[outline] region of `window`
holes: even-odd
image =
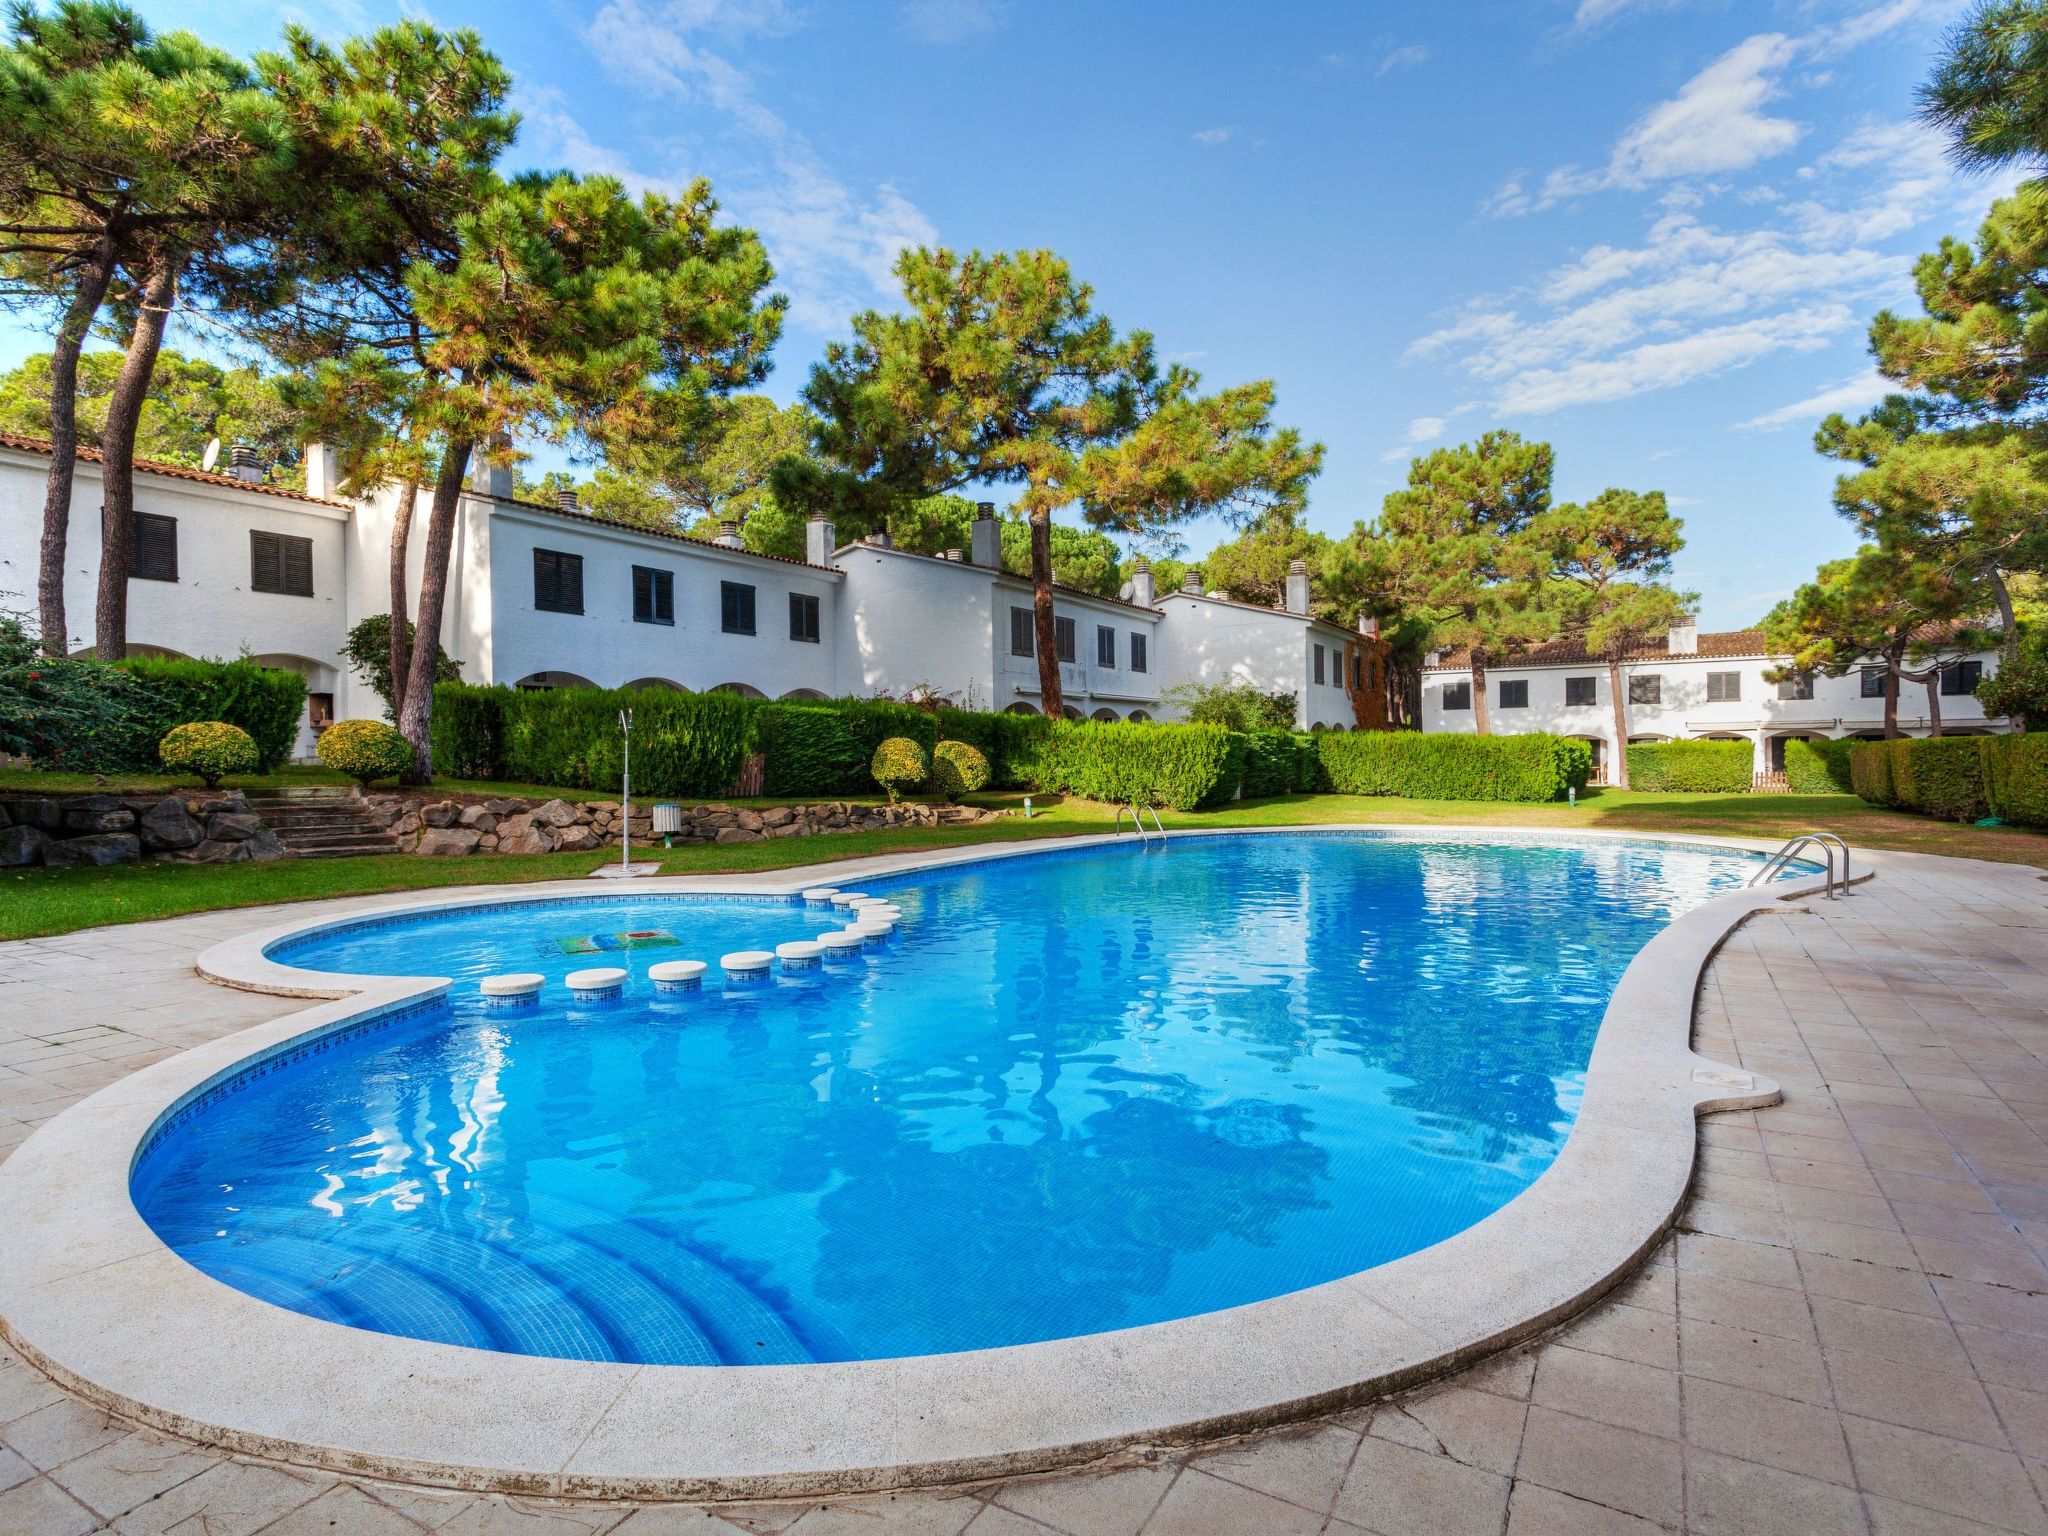
[[[1144,633],[1132,632],[1129,636],[1129,667],[1133,673],[1143,673],[1147,671],[1148,663],[1148,638]]]
[[[794,641],[818,643],[820,639],[820,599],[815,595],[791,592],[789,596],[790,639]]]
[[[334,721],[334,698],[332,692],[309,692],[307,696],[307,711],[308,723],[316,733]]]
[[[1661,675],[1657,674],[1632,675],[1629,680],[1629,703],[1633,705],[1661,705]]]
[[[1813,676],[1809,673],[1798,673],[1782,677],[1776,685],[1777,699],[1809,701],[1815,697]]]
[[[255,592],[309,597],[313,595],[312,572],[312,544],[310,539],[251,530],[251,589]]]
[[[1582,677],[1566,677],[1565,682],[1565,702],[1567,706],[1593,706],[1597,703],[1596,678],[1589,676]]]
[[[1034,613],[1030,608],[1014,606],[1010,609],[1011,651],[1012,656],[1029,657],[1035,655],[1035,632]]]
[[[1351,687],[1355,690],[1362,690],[1364,686],[1363,679],[1362,652],[1354,651],[1351,657]]]
[[[1447,712],[1471,711],[1471,686],[1469,681],[1454,683],[1446,683],[1442,690],[1442,709]]]
[[[666,570],[635,565],[632,569],[633,618],[635,622],[665,625],[674,625],[673,586],[673,572]]]
[[[726,581],[721,583],[721,629],[727,633],[753,635],[757,632],[756,623],[755,588],[749,584]]]
[[[1707,673],[1707,699],[1709,703],[1739,701],[1741,697],[1741,673],[1724,671]]]
[[[583,613],[582,556],[537,547],[534,551],[534,605],[537,610],[570,614]]]
[[[1072,618],[1056,616],[1054,622],[1056,659],[1064,664],[1076,661],[1076,622]]]
[[[1116,632],[1110,626],[1097,626],[1097,666],[1113,670],[1116,666]]]
[[[133,553],[130,578],[178,582],[177,523],[174,517],[138,512],[133,517]]]
[[[1324,646],[1318,644],[1313,647],[1313,680],[1316,685],[1326,684],[1326,654]]]
[[[1498,686],[1499,707],[1503,709],[1524,709],[1528,707],[1528,695],[1529,685],[1527,680],[1502,680]]]
[[[1881,667],[1865,667],[1860,670],[1860,696],[1864,698],[1883,698],[1885,691],[1886,669]]]
[[[1982,662],[1978,660],[1966,660],[1940,668],[1939,694],[1946,696],[1964,696],[1972,693],[1982,677]]]

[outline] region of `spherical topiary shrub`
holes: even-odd
[[[399,731],[382,721],[358,719],[332,723],[320,736],[316,751],[322,764],[349,777],[365,788],[376,779],[400,777],[413,763],[413,747]]]
[[[990,778],[990,768],[984,755],[970,743],[954,740],[945,740],[937,743],[933,752],[932,775],[935,787],[950,800],[958,800],[962,795],[978,791],[986,787]]]
[[[259,765],[259,752],[253,737],[237,726],[221,722],[191,722],[175,727],[164,735],[159,744],[159,757],[166,771],[175,774],[191,774],[200,777],[208,789],[215,788],[226,775],[253,773]]]
[[[908,738],[890,737],[880,743],[871,760],[870,771],[877,783],[887,791],[891,802],[897,800],[902,793],[915,790],[923,785],[930,769],[924,751],[919,743]]]

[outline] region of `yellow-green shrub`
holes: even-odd
[[[958,800],[962,795],[979,791],[987,786],[990,778],[990,769],[986,757],[972,745],[962,741],[946,740],[937,743],[932,756],[932,777],[935,787],[950,800]]]
[[[915,790],[924,785],[930,770],[925,751],[919,743],[905,737],[889,737],[879,744],[870,762],[870,774],[888,794],[893,803],[903,793]]]
[[[186,723],[169,730],[162,738],[157,752],[166,771],[176,774],[192,774],[200,777],[208,788],[217,787],[223,776],[255,772],[260,761],[257,745],[249,733],[236,726],[220,721]]]
[[[367,786],[376,779],[400,777],[413,765],[413,747],[399,731],[382,721],[359,719],[332,723],[320,736],[316,751],[322,764]]]

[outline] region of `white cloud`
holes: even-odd
[[[1581,29],[1595,27],[1627,11],[1672,5],[1673,0],[1581,0],[1574,15],[1574,25]]]
[[[1917,20],[1947,20],[1963,10],[1962,0],[1885,0],[1839,22],[1819,28],[1810,39],[1814,51],[1824,57],[1855,47]]]
[[[1854,413],[1867,410],[1896,389],[1896,385],[1873,370],[1868,370],[1853,377],[1828,386],[1808,397],[1734,424],[1732,429],[1743,431],[1772,431],[1795,425],[1817,426],[1822,418],[1835,412]]]
[[[1418,417],[1411,421],[1407,430],[1406,441],[1410,444],[1418,444],[1431,442],[1441,437],[1448,423],[1446,417]]]
[[[718,192],[737,218],[759,230],[777,271],[777,286],[790,296],[792,321],[812,329],[837,330],[851,312],[896,292],[890,268],[902,248],[936,241],[936,230],[905,192],[887,180],[863,189],[851,186],[832,170],[806,137],[756,97],[750,76],[728,56],[704,42],[778,36],[796,24],[796,14],[781,0],[609,0],[592,20],[584,36],[597,59],[612,76],[652,95],[672,98],[718,112],[753,143],[750,173],[719,179]],[[611,154],[589,141],[558,106],[548,131],[592,160]]]
[[[1191,136],[1193,141],[1206,146],[1218,146],[1228,142],[1236,133],[1235,127],[1225,125],[1207,128],[1196,131]]]
[[[1426,45],[1412,44],[1391,49],[1381,58],[1375,72],[1375,77],[1382,77],[1391,72],[1417,67],[1426,62],[1431,56],[1431,51]]]
[[[1673,340],[1643,343],[1612,356],[1586,358],[1555,368],[1520,369],[1505,380],[1496,402],[1502,412],[1537,416],[1582,404],[1606,402],[1681,385],[1747,365],[1780,350],[1811,350],[1828,345],[1851,319],[1850,311],[1839,305],[1822,305],[1704,329]]]
[[[975,41],[1000,29],[1005,23],[1005,7],[996,0],[905,0],[898,10],[899,19],[905,30],[918,40],[935,45],[949,45]]]

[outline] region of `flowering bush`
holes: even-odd
[[[923,785],[930,771],[924,748],[917,742],[905,737],[891,737],[882,741],[876,749],[870,763],[870,773],[879,785],[886,790],[892,803],[903,793],[915,790]]]
[[[45,656],[21,619],[0,612],[0,754],[25,756],[43,770],[115,771],[154,767],[156,734],[143,735],[150,714],[148,692],[123,670],[93,660]]]
[[[321,733],[316,750],[322,764],[351,778],[366,787],[376,779],[401,777],[413,765],[413,747],[397,729],[381,721],[357,719],[334,723]]]
[[[160,761],[168,773],[198,775],[209,789],[217,787],[223,776],[255,772],[260,761],[256,742],[246,731],[225,722],[190,722],[173,728],[162,737],[158,749]]]

